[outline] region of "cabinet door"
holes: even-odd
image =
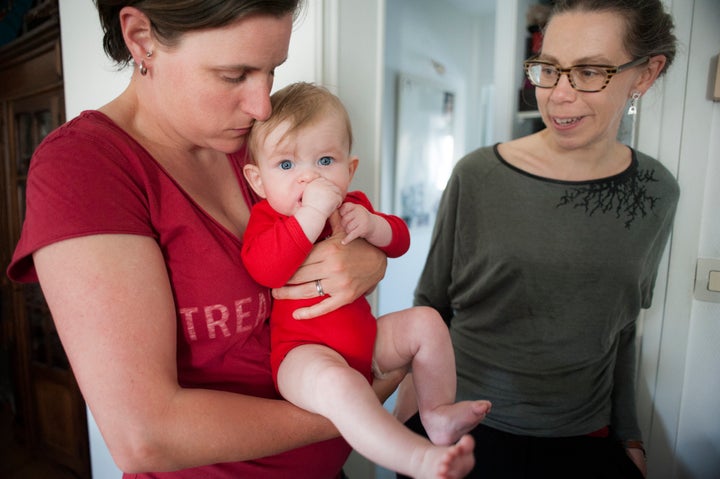
[[[39,285],[35,284],[14,285],[14,315],[19,362],[24,372],[23,399],[32,444],[38,452],[72,469],[82,478],[90,477],[86,412],[85,405],[70,367]],[[39,143],[54,129],[64,122],[63,86],[56,86],[24,97],[8,101],[9,145],[10,154],[7,160],[8,185],[11,190],[8,201],[11,235],[16,242],[25,216],[25,187],[32,154]]]

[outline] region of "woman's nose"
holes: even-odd
[[[568,74],[561,74],[556,85],[552,89],[550,96],[556,99],[562,100],[566,100],[570,97],[574,97],[576,93],[572,85]]]
[[[256,85],[244,94],[246,94],[243,103],[243,108],[247,114],[257,121],[264,121],[269,118],[272,110],[270,100],[270,94],[272,86],[272,82],[258,81]]]

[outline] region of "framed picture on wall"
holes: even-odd
[[[455,94],[452,90],[432,81],[402,73],[398,77],[398,91],[395,178],[394,193],[394,213],[404,219],[411,229],[433,226],[439,201],[453,167],[455,146],[454,127]]]

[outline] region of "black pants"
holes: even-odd
[[[582,436],[562,438],[543,438],[510,434],[480,424],[472,432],[475,442],[475,452],[476,466],[466,478],[499,479],[642,479],[641,473],[627,455],[623,447],[612,438]],[[417,413],[406,424],[409,428],[422,435],[426,435]],[[407,478],[398,473],[397,478]]]

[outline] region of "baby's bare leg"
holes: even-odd
[[[353,448],[372,461],[388,468],[416,478],[460,478],[469,472],[474,465],[472,437],[467,436],[457,444],[450,446],[436,446],[423,437],[411,431],[398,421],[382,406],[364,376],[350,367],[338,353],[322,345],[303,345],[292,350],[283,361],[278,372],[278,384],[280,392],[287,400],[309,411],[320,414],[330,419]]]
[[[416,307],[382,316],[378,320],[378,330],[374,353],[375,362],[381,370],[387,371],[410,365],[414,382],[421,419],[431,441],[436,444],[445,445],[453,444],[478,424],[490,410],[490,403],[486,401],[463,401],[455,404],[456,382],[455,361],[448,328],[434,309],[426,307]]]

